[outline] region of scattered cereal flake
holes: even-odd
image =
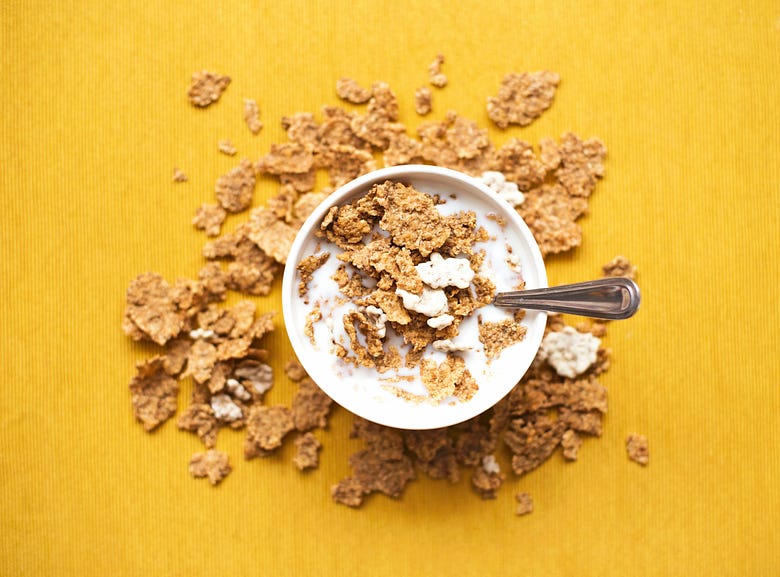
[[[512,419],[507,430],[504,434],[503,439],[512,452],[512,469],[518,475],[522,475],[538,467],[550,457],[561,441],[565,425],[546,414],[527,414],[522,417]]]
[[[231,81],[230,77],[203,70],[192,75],[192,82],[188,92],[188,97],[192,105],[200,107],[206,107],[218,100]]]
[[[290,360],[285,366],[285,372],[290,380],[294,382],[299,382],[308,376],[305,370],[300,363],[296,360]]]
[[[544,256],[565,251],[580,245],[582,236],[581,228],[575,221],[577,216],[571,204],[569,195],[564,188],[559,185],[543,185],[542,187],[534,189],[525,193],[525,202],[517,209],[521,216],[531,230]]]
[[[623,256],[617,256],[602,267],[603,276],[608,277],[626,277],[636,281],[637,267],[632,264],[629,259]]]
[[[372,87],[372,96],[369,101],[366,114],[353,116],[349,126],[357,137],[381,149],[387,148],[390,140],[395,134],[405,132],[403,125],[396,123],[398,116],[398,102],[394,94],[386,83],[375,83]]]
[[[439,53],[434,60],[428,67],[429,80],[432,85],[441,88],[447,85],[448,79],[446,75],[442,73],[441,68],[445,61],[443,54]]]
[[[475,468],[471,481],[473,487],[480,495],[484,499],[496,499],[498,491],[505,479],[505,475],[499,471],[492,467],[485,467],[484,463],[480,466]]]
[[[137,372],[129,385],[135,417],[141,422],[146,431],[151,431],[171,417],[177,411],[177,397],[179,390],[178,382],[165,371],[165,365],[163,357],[158,356],[147,361],[139,362],[136,366]]]
[[[229,423],[240,420],[244,416],[240,406],[236,404],[230,396],[226,394],[217,394],[212,396],[210,405],[217,420],[225,423]]]
[[[188,177],[186,173],[177,167],[174,167],[173,176],[172,180],[176,183],[186,182],[188,181]]]
[[[261,399],[264,394],[273,387],[273,370],[271,366],[262,362],[251,359],[245,359],[240,362],[233,371],[233,375],[252,391]]]
[[[269,209],[258,207],[252,211],[250,216],[248,238],[252,241],[267,254],[281,264],[285,263],[291,246],[296,235],[296,230],[276,217]]]
[[[377,424],[359,417],[354,417],[352,424],[352,428],[349,434],[350,438],[359,438],[365,443],[366,447],[383,460],[397,460],[402,458],[404,454],[404,440],[401,432],[395,429]]]
[[[300,112],[290,116],[282,117],[281,122],[283,128],[287,133],[288,139],[293,142],[303,145],[308,145],[313,147],[316,144],[317,140],[319,126],[314,119],[314,114],[307,112]]]
[[[344,100],[356,104],[362,104],[367,102],[372,96],[372,91],[362,87],[354,80],[350,78],[343,77],[336,81],[336,92],[339,97]]]
[[[192,403],[179,417],[177,423],[178,429],[190,432],[195,433],[207,448],[213,448],[216,443],[218,428],[218,424],[210,405],[205,403]]]
[[[418,133],[422,140],[423,146],[423,157],[437,165],[461,170],[473,175],[481,174],[486,168],[485,164],[490,162],[493,151],[486,129],[481,129],[475,122],[459,116],[453,111],[448,111],[442,123],[432,122],[423,123],[418,129]]]
[[[246,424],[247,428],[247,435],[245,440],[244,453],[247,459],[266,456],[272,451],[280,447],[286,434],[293,430],[294,426],[289,408],[280,405],[271,407],[263,405],[253,405],[250,409]]]
[[[456,459],[461,464],[465,466],[477,466],[484,463],[484,458],[494,450],[496,446],[496,436],[491,430],[477,419],[473,419],[459,426],[460,431],[455,442]]]
[[[560,77],[557,73],[545,71],[531,73],[510,73],[503,78],[497,96],[488,98],[487,109],[488,115],[499,128],[505,129],[511,124],[526,126],[541,115],[552,103],[556,89],[560,81]]]
[[[582,333],[569,326],[560,331],[551,331],[543,339],[539,353],[540,358],[546,360],[556,371],[560,375],[565,377],[574,378],[587,370],[597,360],[597,354],[600,344],[600,340],[589,333]]]
[[[406,164],[423,163],[422,150],[422,143],[418,140],[409,136],[404,133],[394,133],[389,140],[387,148],[383,152],[382,158],[384,166],[392,166]]]
[[[227,212],[236,213],[247,209],[251,204],[256,182],[253,168],[251,162],[247,159],[243,159],[239,166],[218,178],[215,187],[216,196],[219,203]]]
[[[415,109],[416,113],[422,116],[429,114],[432,110],[432,93],[430,89],[426,87],[420,87],[415,92]]]
[[[199,383],[205,383],[210,379],[213,368],[218,359],[217,350],[216,346],[204,340],[198,339],[192,345],[188,355],[187,370],[187,374],[192,375],[195,381]]]
[[[316,342],[314,334],[314,324],[323,318],[322,312],[319,305],[315,305],[312,309],[306,316],[304,331],[304,333],[309,339],[312,345],[316,347]]]
[[[481,317],[479,319],[479,340],[484,346],[486,356],[490,359],[498,357],[504,349],[514,344],[523,340],[527,331],[527,327],[512,319],[507,319],[496,322],[482,322]]]
[[[229,280],[228,276],[218,263],[211,262],[205,265],[198,273],[198,280],[203,288],[209,302],[220,302],[225,300]]]
[[[292,402],[291,413],[292,419],[296,430],[303,432],[316,427],[322,428],[327,425],[327,418],[331,408],[332,401],[316,384],[311,378],[304,378],[299,382],[298,387]]]
[[[219,235],[222,224],[226,218],[227,212],[219,205],[205,203],[198,208],[194,217],[192,223],[196,229],[205,231],[206,235],[212,237]]]
[[[544,165],[536,156],[531,145],[517,138],[512,138],[497,150],[491,161],[491,168],[502,173],[508,181],[515,183],[520,191],[526,192],[538,187],[544,182],[547,171]]]
[[[532,498],[530,494],[525,492],[516,494],[517,507],[516,510],[516,515],[520,516],[528,514],[532,512],[534,507]]]
[[[171,376],[176,376],[181,373],[187,361],[189,350],[191,345],[191,341],[185,337],[181,337],[170,340],[166,343],[166,354],[163,361],[165,372]]]
[[[200,478],[207,477],[212,485],[218,485],[232,470],[227,453],[212,449],[202,453],[195,453],[192,457],[189,464],[189,470],[191,475],[196,478]]]
[[[573,430],[570,429],[565,431],[562,437],[561,444],[563,451],[563,456],[568,460],[574,461],[577,460],[578,452],[579,448],[582,446],[583,442],[582,438]]]
[[[259,118],[260,114],[257,102],[253,99],[244,99],[244,104],[243,117],[246,124],[250,131],[255,135],[259,133],[263,126],[263,124]]]
[[[570,132],[563,135],[558,146],[558,152],[561,158],[560,163],[554,174],[558,181],[571,197],[588,198],[593,191],[598,180],[604,177],[604,168],[603,164],[607,151],[605,145],[599,140],[594,138],[584,141],[575,134]]]
[[[361,485],[366,493],[377,491],[395,499],[399,498],[406,485],[416,477],[412,461],[405,454],[396,460],[387,460],[370,450],[362,450],[350,456],[349,463],[353,470],[353,476]]]
[[[269,152],[258,161],[255,168],[260,172],[264,172],[277,175],[286,174],[299,174],[308,173],[312,168],[314,164],[313,147],[309,144],[301,144],[297,142],[288,142],[290,143],[272,144]]]
[[[292,224],[295,226],[300,226],[319,205],[324,201],[327,196],[324,192],[310,192],[301,195],[294,204],[293,211],[294,220]]]
[[[630,434],[626,440],[626,446],[628,457],[635,462],[643,466],[649,465],[649,454],[648,441],[646,435],[636,434]]]
[[[224,139],[219,141],[218,142],[218,151],[229,156],[234,156],[237,152],[237,150],[230,139]]]
[[[370,151],[357,149],[349,145],[337,145],[330,149],[328,156],[328,166],[331,185],[336,188],[346,183],[363,174],[376,170],[377,166],[374,158]]]
[[[334,502],[355,508],[361,505],[366,493],[361,482],[353,477],[347,477],[331,487],[331,495]]]
[[[294,442],[296,449],[296,454],[293,459],[294,465],[301,471],[318,468],[319,462],[319,452],[321,444],[311,431],[297,437]]]
[[[149,272],[140,275],[133,280],[127,288],[125,318],[123,322],[123,328],[126,334],[137,340],[147,338],[160,345],[164,345],[167,341],[179,334],[185,325],[185,317],[176,302],[177,290],[169,285],[161,275]]]
[[[402,304],[397,295],[393,292],[381,290],[376,290],[370,294],[370,296],[368,300],[383,311],[389,322],[404,325],[408,324],[411,320],[409,314]]]
[[[539,140],[539,146],[540,150],[539,159],[542,164],[547,171],[552,171],[558,168],[562,159],[557,145],[553,139],[549,137],[545,137]]]

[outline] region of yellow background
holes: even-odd
[[[535,575],[778,575],[780,536],[778,218],[780,214],[780,6],[776,2],[550,1],[501,3],[428,1],[235,3],[215,2],[3,2],[0,99],[2,110],[0,245],[0,575]],[[483,502],[471,491],[467,476],[456,486],[423,478],[410,486],[399,502],[374,495],[359,512],[330,503],[329,485],[348,473],[347,457],[360,443],[346,438],[350,417],[337,410],[325,438],[321,469],[302,476],[291,466],[291,446],[273,458],[244,462],[241,433],[222,432],[217,446],[229,453],[236,469],[217,489],[189,477],[187,462],[200,443],[170,422],[150,436],[133,420],[127,387],[136,360],[152,355],[153,347],[132,344],[120,331],[125,286],[137,273],[152,269],[171,279],[197,274],[203,236],[188,224],[198,204],[213,199],[213,181],[238,162],[215,151],[218,138],[232,138],[241,155],[257,158],[282,137],[280,116],[335,103],[334,84],[339,76],[388,81],[401,98],[403,120],[415,127],[412,93],[427,80],[426,65],[441,50],[450,85],[434,93],[435,119],[451,108],[488,126],[484,104],[506,72],[551,69],[563,80],[551,109],[529,128],[490,132],[497,144],[517,135],[532,142],[568,130],[602,138],[609,148],[605,180],[598,186],[585,220],[583,247],[550,263],[550,281],[559,283],[593,278],[615,254],[627,254],[639,267],[644,303],[637,317],[610,327],[614,366],[604,378],[610,402],[603,438],[587,440],[575,465],[556,455],[536,472],[507,482],[496,501]],[[234,80],[219,103],[204,111],[189,107],[185,95],[191,73],[203,68],[230,74]],[[634,430],[649,435],[652,463],[645,470],[626,459],[623,439]],[[266,128],[252,137],[240,118],[244,96],[258,99]],[[277,372],[291,352],[281,325],[269,343]],[[514,517],[514,492],[530,491],[537,509],[527,517]],[[290,402],[291,388],[281,377],[269,401]],[[275,193],[270,178],[258,186],[255,203]],[[171,184],[175,164],[189,173],[188,184]],[[279,295],[257,301],[262,308],[279,309]]]

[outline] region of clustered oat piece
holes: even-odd
[[[630,434],[626,440],[626,448],[629,459],[643,466],[649,465],[649,454],[648,441],[646,435],[636,434]]]
[[[249,130],[255,135],[259,133],[263,126],[263,123],[259,120],[260,112],[257,102],[253,99],[244,99],[244,103],[243,118]]]
[[[174,167],[174,170],[172,180],[176,183],[187,182],[188,178],[186,173],[177,167]]]
[[[497,322],[482,322],[481,316],[479,319],[479,341],[484,344],[486,354],[489,359],[496,358],[505,348],[523,340],[528,329],[517,321],[512,319],[508,319]]]
[[[618,256],[602,267],[603,277],[626,277],[636,281],[637,267],[632,264],[629,259],[623,256]]]
[[[226,155],[230,156],[234,156],[237,152],[237,150],[233,144],[229,139],[223,139],[218,142],[218,151]]]
[[[429,114],[432,109],[432,93],[430,89],[426,87],[420,87],[415,92],[415,110],[418,114],[423,116]]]
[[[281,119],[289,141],[275,145],[253,165],[246,160],[216,183],[217,205],[203,205],[192,223],[210,235],[218,235],[226,213],[242,212],[251,206],[256,177],[261,173],[278,178],[279,191],[253,213],[249,221],[205,244],[203,254],[209,261],[195,280],[181,279],[171,284],[155,273],[140,274],[128,287],[123,329],[133,340],[149,340],[165,348],[162,353],[140,363],[129,387],[136,417],[150,432],[176,413],[180,378],[192,376],[194,383],[190,404],[179,413],[177,427],[197,435],[208,451],[193,456],[190,471],[218,483],[231,469],[226,455],[214,450],[220,427],[247,428],[246,458],[266,456],[277,450],[292,431],[297,429],[295,466],[302,469],[317,466],[319,442],[310,429],[325,426],[331,404],[296,361],[289,362],[285,372],[298,388],[292,407],[268,406],[262,400],[274,381],[268,352],[258,346],[262,336],[274,327],[268,315],[255,318],[253,305],[244,303],[230,309],[218,306],[230,290],[259,297],[268,294],[286,256],[292,235],[331,189],[315,191],[316,170],[327,170],[333,187],[377,167],[374,155],[386,166],[428,162],[479,176],[486,171],[498,171],[526,197],[516,205],[546,255],[569,250],[582,242],[577,219],[587,211],[588,198],[604,172],[605,146],[597,139],[583,140],[571,133],[539,140],[538,149],[516,137],[495,149],[483,127],[450,111],[442,122],[423,123],[413,135],[400,123],[398,101],[388,85],[377,81],[368,90],[347,78],[337,82],[338,95],[351,103],[367,105],[362,113],[325,105],[319,120],[306,111]],[[464,424],[430,431],[398,431],[355,418],[352,435],[361,439],[366,447],[349,459],[354,473],[331,488],[334,501],[358,507],[369,493],[382,492],[396,499],[418,471],[433,478],[458,482],[462,468],[473,468],[472,487],[485,498],[494,497],[505,478],[495,458],[504,446],[510,449],[512,471],[520,476],[540,465],[560,446],[565,459],[575,460],[586,436],[600,436],[607,392],[597,378],[609,368],[609,349],[599,348],[594,362],[576,378],[561,377],[547,361],[540,357],[509,395],[494,408]],[[401,284],[413,290],[417,285],[408,267],[425,252],[456,253],[472,244],[475,231],[468,218],[435,224],[415,249],[394,251],[380,241],[364,252],[357,245],[375,216],[355,207],[342,214],[332,213],[328,232],[350,246],[350,257],[335,276],[343,294],[385,311],[389,325],[403,327],[411,342],[429,342],[433,329],[406,310],[392,288]],[[556,73],[507,74],[496,97],[488,99],[489,117],[500,127],[529,124],[551,105],[559,79]],[[204,70],[195,74],[188,95],[193,106],[206,107],[219,99],[231,79]],[[466,298],[450,286],[447,300],[460,315],[471,314],[479,305],[479,298]],[[244,99],[244,121],[254,135],[262,129],[256,100]],[[425,215],[403,211],[389,215],[386,222],[405,243],[404,219]],[[604,267],[604,275],[633,276],[636,268],[620,257]],[[626,443],[629,454],[647,463],[646,438],[633,434]],[[442,55],[429,66],[431,85],[445,86]],[[353,329],[370,333],[377,317],[363,313],[352,318]],[[430,111],[430,89],[424,87],[414,95],[418,114]],[[577,324],[576,331],[604,337],[604,323]],[[533,511],[530,494],[518,493],[517,515]],[[385,288],[366,288],[358,273],[370,271]],[[458,379],[441,378],[437,366],[426,369],[448,388],[463,386]],[[566,326],[559,315],[550,315],[547,331],[563,331]],[[484,300],[490,293],[489,283],[476,281]],[[186,182],[186,173],[175,168],[173,182]],[[460,369],[449,358],[444,370],[456,375]],[[397,351],[387,350],[385,363],[395,362]],[[451,230],[443,245],[437,245],[445,229]],[[442,338],[439,346],[446,351],[452,342]],[[319,258],[305,265],[312,274]],[[477,271],[479,255],[471,255],[472,264]],[[376,363],[368,345],[363,352]]]
[[[545,71],[531,73],[510,73],[503,78],[497,96],[488,98],[487,110],[489,118],[499,127],[505,129],[511,124],[526,126],[541,115],[552,103],[556,89],[560,81],[560,77],[557,73]]]
[[[232,470],[228,455],[220,451],[210,449],[202,453],[195,453],[190,460],[189,469],[192,476],[196,478],[202,478],[207,477],[212,485],[218,485]]]
[[[448,78],[441,70],[445,60],[444,56],[438,53],[435,59],[428,67],[429,81],[435,87],[442,88],[448,84]]]
[[[207,107],[218,100],[231,81],[230,77],[221,75],[204,70],[192,75],[192,82],[188,92],[188,97],[192,105],[200,107]]]

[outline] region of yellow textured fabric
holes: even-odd
[[[778,262],[780,202],[780,6],[774,1],[738,2],[480,2],[119,2],[2,2],[1,71],[0,349],[3,369],[0,411],[0,575],[141,575],[577,575],[777,575],[780,570],[780,458],[776,443],[780,407]],[[133,420],[127,387],[135,361],[152,355],[155,347],[133,344],[120,330],[126,284],[139,272],[156,270],[169,279],[198,273],[204,236],[189,225],[196,206],[213,198],[213,182],[245,155],[254,159],[283,137],[280,116],[337,103],[333,85],[339,76],[388,81],[401,98],[402,120],[415,127],[412,92],[427,81],[427,66],[437,52],[445,53],[449,86],[434,92],[434,119],[452,108],[488,127],[485,104],[506,72],[550,69],[562,75],[553,107],[527,129],[489,130],[497,144],[517,135],[531,142],[569,130],[603,139],[609,150],[605,177],[593,197],[581,249],[549,261],[550,281],[560,283],[593,278],[613,255],[626,254],[639,266],[644,303],[636,318],[609,326],[614,365],[605,378],[610,404],[602,439],[587,439],[574,465],[557,456],[527,476],[509,479],[495,501],[483,501],[470,490],[468,475],[455,485],[420,478],[397,502],[377,494],[359,511],[330,503],[329,485],[348,473],[347,457],[360,443],[347,439],[350,416],[340,409],[323,437],[322,467],[303,476],[291,466],[292,446],[271,458],[246,462],[241,458],[242,434],[222,432],[217,446],[230,454],[235,470],[217,489],[189,477],[187,462],[200,443],[170,422],[150,436]],[[204,68],[229,74],[234,80],[219,103],[203,111],[189,106],[185,95],[191,73]],[[631,431],[648,434],[652,464],[643,469],[627,460],[623,441]],[[257,98],[266,127],[256,137],[242,123],[242,98]],[[277,374],[291,353],[279,318],[269,345]],[[529,516],[514,517],[514,493],[531,492],[537,509]],[[220,138],[232,138],[240,155],[232,159],[215,151]],[[293,393],[281,380],[269,400],[288,403]],[[255,299],[263,310],[279,309],[278,282],[273,297]],[[257,187],[255,204],[275,193],[269,178]],[[186,170],[189,183],[173,185],[173,166]]]

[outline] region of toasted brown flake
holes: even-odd
[[[323,265],[327,261],[330,256],[330,252],[323,252],[318,254],[314,254],[301,260],[296,266],[296,269],[300,272],[299,291],[299,296],[304,297],[308,291],[308,283],[313,277],[313,273]]]
[[[299,174],[308,173],[312,168],[314,163],[313,148],[310,144],[303,144],[296,142],[288,142],[290,143],[273,144],[268,154],[262,157],[256,165],[258,172],[264,172],[277,175],[286,174]]]
[[[395,95],[387,84],[379,82],[372,85],[372,96],[369,101],[366,114],[353,117],[350,123],[350,127],[356,136],[369,143],[381,149],[385,149],[394,133],[404,132],[404,127],[396,122],[399,112],[398,103]]]
[[[420,87],[415,92],[415,109],[416,113],[423,116],[429,114],[432,109],[432,93],[430,89],[426,87]]]
[[[231,81],[230,77],[203,70],[192,75],[192,82],[187,94],[191,104],[200,107],[206,107],[218,100]]]
[[[389,323],[396,323],[400,325],[405,325],[409,323],[411,319],[408,312],[404,307],[399,297],[394,292],[382,290],[376,290],[370,294],[369,303],[381,309],[387,316]]]
[[[604,177],[604,169],[603,162],[606,156],[606,146],[599,140],[594,138],[584,141],[575,134],[570,132],[562,135],[558,148],[561,160],[559,165],[554,174],[558,181],[571,197],[585,199],[590,196],[594,189],[598,180]]]
[[[510,421],[508,430],[504,434],[503,439],[513,453],[512,462],[512,469],[518,475],[522,475],[538,467],[548,459],[560,443],[564,432],[564,424],[545,413],[528,414]]]
[[[636,281],[637,268],[624,256],[617,256],[602,267],[603,275],[605,277],[626,277]]]
[[[421,381],[429,393],[429,400],[433,403],[438,403],[453,395],[464,402],[468,400],[478,391],[478,386],[465,365],[465,361],[460,357],[449,355],[441,365],[430,359],[423,359],[420,368]]]
[[[372,96],[372,91],[362,87],[355,80],[348,78],[340,78],[336,83],[336,92],[339,97],[344,100],[356,104],[362,104],[367,102]]]
[[[437,165],[462,171],[475,176],[480,175],[489,167],[493,153],[493,148],[487,136],[487,130],[479,128],[476,123],[459,116],[451,110],[442,122],[431,122],[423,123],[418,129],[418,133],[422,141],[422,155],[424,159]]]
[[[504,349],[514,344],[523,340],[527,331],[527,327],[512,319],[507,319],[496,322],[482,322],[480,317],[479,328],[479,341],[484,345],[485,353],[488,359],[493,359],[499,356]]]
[[[286,132],[289,140],[298,144],[304,145],[308,145],[313,148],[317,141],[319,124],[314,120],[314,114],[306,112],[300,112],[290,116],[282,117],[281,122],[282,126]]]
[[[136,366],[137,372],[129,385],[135,417],[141,422],[146,431],[151,431],[171,417],[177,411],[177,398],[179,390],[178,382],[165,371],[165,365],[163,357],[158,356],[147,361],[139,362]]]
[[[505,479],[505,475],[501,471],[492,470],[488,471],[483,465],[476,467],[472,476],[471,481],[472,486],[483,499],[496,499],[498,491]]]
[[[216,346],[202,339],[196,339],[190,350],[188,356],[188,363],[187,373],[193,376],[194,380],[199,383],[205,383],[210,379],[212,370],[218,359],[217,350]]]
[[[327,424],[327,419],[333,402],[316,384],[311,378],[304,378],[299,382],[298,387],[292,402],[291,415],[296,430],[304,432],[314,428],[324,428]]]
[[[487,426],[476,418],[468,421],[460,426],[460,431],[455,442],[456,457],[458,462],[465,466],[476,466],[482,463],[483,458],[494,450],[496,443],[496,434]]]
[[[539,150],[540,148],[539,160],[547,171],[553,171],[559,167],[561,160],[561,155],[555,140],[549,137],[545,137],[539,140]]]
[[[563,456],[568,460],[574,461],[577,460],[578,452],[579,449],[583,443],[582,438],[573,430],[570,429],[565,431],[561,440],[561,444],[563,451]]]
[[[227,267],[228,288],[253,295],[265,295],[270,292],[271,284],[279,268],[279,264],[256,245],[247,235],[251,228],[245,224],[238,227],[235,233],[227,234],[205,245],[203,251],[204,256],[209,259],[234,259]]]
[[[395,133],[389,139],[387,148],[383,152],[382,160],[385,166],[392,166],[406,164],[419,163],[423,163],[422,150],[422,143],[418,140],[409,136],[404,133]]]
[[[207,236],[219,236],[221,227],[228,213],[219,205],[215,204],[203,204],[197,210],[192,222],[196,229],[205,231]]]
[[[266,392],[272,388],[273,384],[273,370],[271,366],[255,359],[246,359],[239,361],[233,372],[233,376],[240,381],[243,386],[248,390],[255,400],[261,401]]]
[[[218,263],[212,262],[207,264],[198,272],[198,279],[205,292],[208,303],[225,301],[229,281],[229,277]]]
[[[322,312],[319,305],[315,305],[312,309],[306,316],[304,331],[304,333],[309,339],[312,345],[316,347],[316,342],[314,334],[314,324],[322,319]]]
[[[218,142],[218,151],[224,154],[229,156],[233,156],[237,153],[237,149],[229,139],[224,139],[219,141]]]
[[[193,403],[180,415],[177,423],[178,429],[190,432],[195,433],[207,448],[213,448],[216,443],[218,428],[218,424],[210,405],[206,403]]]
[[[293,459],[294,464],[300,471],[317,468],[319,464],[319,451],[321,447],[321,443],[310,431],[297,437],[294,442],[296,449],[296,454]]]
[[[294,428],[292,417],[289,408],[282,406],[269,407],[264,405],[252,405],[246,422],[247,430],[247,435],[245,440],[244,453],[247,459],[266,456],[272,451],[281,446],[283,438]]]
[[[215,191],[218,202],[227,212],[234,213],[240,212],[247,209],[251,204],[256,182],[255,177],[254,170],[251,163],[248,159],[243,159],[240,165],[230,171],[226,174],[219,177],[215,186]]]
[[[435,59],[428,67],[429,80],[432,85],[442,89],[448,82],[448,78],[442,71],[442,66],[445,61],[443,54],[437,54]]]
[[[296,234],[296,230],[286,223],[280,220],[269,210],[261,206],[252,211],[248,225],[249,229],[247,236],[268,255],[274,258],[277,262],[284,264]]]
[[[310,192],[300,196],[294,205],[293,210],[294,221],[291,224],[296,227],[300,226],[309,216],[325,199],[327,195],[321,192]]]
[[[212,449],[202,453],[195,453],[192,457],[189,464],[189,470],[191,475],[196,478],[202,478],[207,477],[212,485],[218,485],[232,470],[227,453]]]
[[[404,454],[404,440],[401,432],[395,429],[377,424],[359,417],[354,417],[352,424],[352,428],[350,432],[350,438],[358,438],[362,440],[370,451],[382,459],[391,461],[401,459]]]
[[[532,512],[534,507],[532,498],[529,493],[517,493],[516,496],[517,506],[516,511],[516,515],[520,516],[528,514]]]
[[[182,310],[177,301],[182,298],[181,291],[167,283],[161,275],[149,272],[141,274],[132,281],[127,290],[125,316],[123,327],[126,334],[136,340],[147,338],[160,345],[164,345],[170,339],[177,336],[185,326],[187,310]]]
[[[630,434],[626,440],[626,448],[629,459],[643,466],[649,465],[649,454],[648,441],[646,435],[636,434]]]
[[[543,186],[525,193],[525,201],[517,210],[531,230],[539,246],[543,256],[563,252],[577,246],[581,243],[582,233],[580,226],[575,222],[577,215],[571,204],[569,195],[564,188],[559,185],[543,185]]]
[[[185,337],[180,337],[166,342],[166,354],[163,361],[165,372],[171,376],[176,376],[180,374],[184,368],[187,360],[189,351],[191,344],[191,340]]]
[[[285,372],[290,380],[297,382],[301,381],[308,376],[305,370],[300,363],[296,360],[290,360],[285,366]]]
[[[405,454],[396,460],[387,460],[371,450],[363,450],[350,456],[349,463],[353,470],[353,476],[360,484],[366,493],[378,491],[392,498],[399,498],[406,485],[415,478],[414,468],[411,460]]]
[[[253,99],[244,99],[244,104],[243,117],[246,124],[250,131],[255,135],[259,133],[263,126],[263,124],[260,120],[259,116],[260,116],[259,108],[257,102]]]
[[[533,73],[510,73],[503,78],[497,96],[488,98],[487,111],[490,118],[499,128],[506,128],[511,124],[526,126],[541,115],[552,103],[560,78],[558,74],[553,72],[542,71]]]
[[[173,175],[172,180],[176,183],[187,182],[188,178],[186,173],[177,167],[174,167]]]
[[[351,507],[358,507],[362,504],[366,492],[361,482],[353,477],[347,477],[331,487],[331,495],[334,502]]]
[[[517,184],[520,191],[527,192],[541,185],[544,181],[547,170],[545,166],[536,156],[531,145],[517,138],[512,138],[495,152],[491,165],[491,169],[503,173],[506,179]]]
[[[331,185],[336,188],[346,183],[363,174],[376,170],[377,166],[372,154],[368,151],[355,148],[349,145],[339,145],[330,149],[329,154],[328,166]]]

